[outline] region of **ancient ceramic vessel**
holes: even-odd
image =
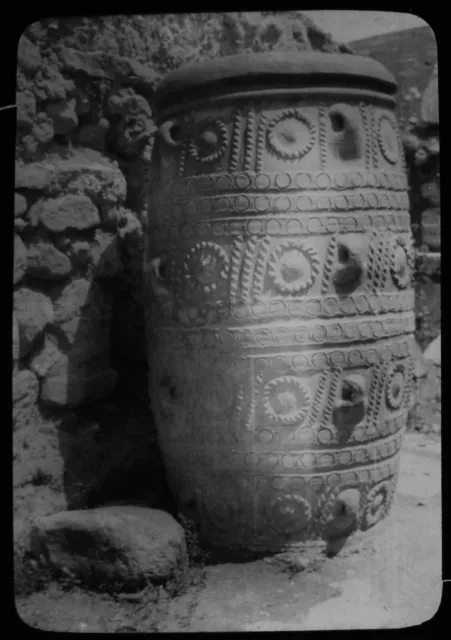
[[[411,397],[413,333],[412,247],[403,154],[394,110],[396,82],[376,61],[351,55],[298,53],[226,58],[186,67],[168,75],[157,92],[153,108],[159,132],[154,145],[147,259],[148,290],[151,296],[148,319],[151,374],[150,394],[169,480],[182,512],[198,520],[203,537],[214,545],[254,551],[277,551],[294,542],[313,542],[373,526],[388,513],[395,490],[401,444]]]

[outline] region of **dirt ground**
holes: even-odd
[[[369,535],[352,539],[335,558],[311,558],[300,553],[286,562],[274,558],[239,564],[229,563],[192,568],[188,587],[175,597],[161,589],[149,589],[133,600],[86,591],[76,585],[51,582],[41,590],[16,596],[16,608],[21,619],[29,626],[43,630],[78,632],[147,632],[236,631],[395,628],[417,626],[433,617],[441,601],[441,513],[440,372],[435,369],[418,386],[418,400],[402,450],[400,479],[391,515]]]

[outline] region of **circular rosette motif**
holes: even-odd
[[[295,494],[288,494],[290,495],[280,496],[271,501],[268,514],[270,526],[280,534],[291,535],[303,532],[307,527],[311,519],[312,511],[310,504],[305,498]]]
[[[389,116],[384,115],[379,118],[378,142],[383,156],[390,164],[396,164],[399,156],[398,139],[396,131],[396,127]]]
[[[274,421],[287,425],[301,423],[305,418],[309,410],[311,403],[310,391],[307,385],[298,378],[293,376],[284,376],[272,380],[266,384],[264,391],[264,396],[263,401],[266,415]]]
[[[373,526],[388,514],[394,495],[395,479],[391,481],[383,481],[374,486],[368,493],[366,499],[366,505],[363,514],[361,529],[366,530]]]
[[[403,289],[407,288],[410,282],[413,265],[413,259],[407,243],[403,239],[399,237],[395,239],[391,257],[391,273],[394,281],[398,288]]]
[[[216,291],[220,282],[226,280],[228,276],[229,259],[228,255],[224,249],[215,243],[207,241],[203,241],[192,247],[189,254],[185,260],[185,276],[195,291],[208,294]]]
[[[209,163],[217,161],[223,157],[226,151],[228,143],[228,131],[226,126],[222,121],[215,119],[207,119],[198,125],[198,128],[194,139],[189,142],[188,149],[188,153],[198,161],[202,163]]]
[[[306,292],[312,287],[319,272],[319,260],[316,250],[294,240],[281,243],[271,254],[268,261],[269,274],[272,278],[277,288],[283,293],[289,294],[293,295]]]
[[[288,109],[283,111],[269,123],[267,131],[267,137],[269,148],[277,157],[287,160],[298,160],[304,157],[313,147],[315,140],[315,134],[316,128],[314,122],[305,114],[301,110],[295,109]]]
[[[406,366],[401,363],[395,363],[391,368],[387,376],[386,387],[385,392],[387,405],[393,410],[399,409],[402,404],[404,396],[406,383]]]

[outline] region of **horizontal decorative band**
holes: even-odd
[[[340,99],[348,102],[365,100],[393,108],[397,105],[395,98],[387,93],[366,89],[346,87],[330,87],[326,85],[319,87],[306,86],[302,87],[293,87],[291,82],[289,87],[283,88],[261,88],[245,91],[232,89],[231,85],[227,85],[227,92],[208,92],[201,98],[189,98],[184,93],[182,108],[179,101],[175,106],[160,105],[158,116],[158,123],[160,124],[170,117],[183,117],[183,112],[190,112],[194,109],[209,108],[214,104],[219,102],[224,104],[231,103],[235,105],[239,102],[260,99],[272,100],[290,98],[304,98],[309,101],[313,99],[336,100]]]
[[[375,171],[363,171],[345,172],[341,171],[315,172],[260,172],[220,173],[208,175],[193,176],[161,183],[156,183],[154,187],[155,199],[173,203],[193,197],[217,196],[231,194],[235,192],[248,194],[257,193],[283,193],[292,191],[301,192],[314,190],[327,191],[360,190],[365,188],[399,192],[407,190],[408,184],[406,176],[402,173]]]
[[[281,348],[302,345],[318,345],[339,344],[379,340],[408,333],[415,331],[415,316],[413,310],[402,314],[388,315],[371,320],[356,318],[349,321],[334,322],[330,320],[320,324],[316,321],[309,321],[299,324],[293,321],[289,321],[280,326],[261,325],[244,327],[216,328],[202,327],[183,329],[174,327],[154,328],[156,338],[165,342],[168,346],[192,348],[202,348],[224,350],[264,348]]]
[[[350,316],[382,315],[395,312],[410,311],[414,309],[414,290],[372,294],[364,293],[354,294],[344,297],[333,295],[310,297],[299,299],[291,299],[276,298],[261,300],[254,304],[227,304],[220,306],[212,304],[205,304],[205,316],[210,319],[209,324],[219,324],[234,321],[240,324],[249,323],[261,323],[262,319],[269,318],[273,320],[291,318],[296,318],[304,320],[338,318]],[[188,314],[194,318],[201,313],[197,307],[183,309],[183,313]]]
[[[340,471],[358,468],[368,468],[392,459],[399,454],[403,440],[406,417],[405,412],[400,421],[402,425],[397,432],[385,439],[362,446],[345,447],[340,449],[319,450],[263,451],[255,450],[251,452],[243,451],[222,446],[219,452],[200,445],[205,444],[220,444],[217,439],[213,440],[214,434],[207,433],[204,441],[196,445],[188,445],[186,441],[170,443],[172,452],[168,460],[180,463],[181,457],[177,452],[183,453],[183,466],[215,469],[219,471],[225,469],[230,472],[237,471],[244,474],[273,473],[287,475],[303,473],[301,475],[322,474],[335,470]]]
[[[383,340],[369,345],[361,344],[355,344],[338,349],[337,347],[323,348],[319,350],[306,350],[299,345],[295,348],[291,348],[287,354],[280,345],[277,353],[263,350],[258,351],[238,352],[230,357],[228,349],[214,351],[203,343],[202,335],[198,334],[198,339],[195,343],[196,350],[180,341],[177,346],[171,341],[175,338],[170,330],[161,329],[154,334],[155,344],[159,346],[159,360],[167,360],[179,353],[184,354],[191,353],[195,354],[200,366],[204,358],[208,362],[208,355],[212,354],[224,361],[224,366],[233,367],[237,362],[252,360],[252,365],[256,374],[266,368],[274,366],[276,358],[278,368],[285,366],[295,371],[317,370],[321,371],[325,369],[342,367],[347,369],[372,367],[380,363],[389,362],[394,358],[405,358],[412,354],[414,346],[414,336],[413,332],[407,337],[394,340]],[[151,343],[149,354],[150,362],[154,352],[154,347]]]
[[[172,242],[182,239],[214,239],[214,237],[243,235],[296,236],[301,235],[345,233],[367,233],[372,230],[396,232],[410,232],[410,216],[407,210],[396,213],[366,213],[360,212],[351,216],[342,216],[318,215],[314,216],[282,215],[270,218],[261,216],[249,218],[225,218],[178,224],[175,217],[162,224],[148,227],[149,245]]]
[[[155,219],[172,221],[203,219],[210,216],[227,215],[248,215],[252,214],[261,215],[270,213],[287,214],[308,214],[316,211],[327,213],[331,211],[342,213],[348,211],[377,210],[389,211],[396,210],[404,210],[409,208],[409,200],[407,192],[363,192],[357,193],[348,192],[337,195],[311,195],[271,194],[258,195],[252,194],[241,194],[233,196],[214,196],[187,200],[176,204],[166,204],[155,209]]]

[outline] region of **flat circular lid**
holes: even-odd
[[[383,65],[371,58],[348,54],[335,54],[310,51],[306,52],[288,52],[248,53],[226,57],[207,59],[200,62],[183,65],[166,76],[158,87],[153,100],[153,107],[157,109],[171,106],[190,97],[195,98],[209,91],[218,90],[224,91],[227,87],[239,85],[248,89],[265,84],[269,88],[273,85],[290,87],[332,82],[334,86],[362,87],[392,95],[397,92],[397,84],[394,78]]]

